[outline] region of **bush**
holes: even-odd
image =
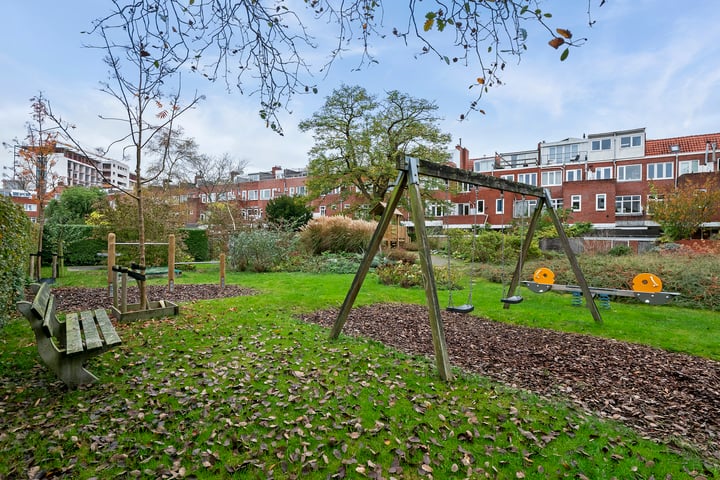
[[[330,217],[321,217],[313,220],[300,230],[300,241],[305,249],[310,253],[316,255],[326,252],[338,253],[345,252],[361,253],[366,249],[376,228],[377,223],[360,220],[354,220],[341,216],[334,216]]]
[[[237,271],[252,270],[256,272],[265,272],[274,270],[284,261],[295,254],[297,249],[297,236],[289,232],[274,230],[255,229],[235,233],[230,240],[228,262],[230,268]]]
[[[626,245],[616,245],[610,249],[607,253],[608,255],[617,257],[622,256],[631,255],[635,252],[628,246]]]
[[[180,232],[183,237],[185,246],[189,254],[193,260],[198,262],[210,260],[210,252],[207,231],[203,229],[181,229]]]
[[[386,285],[395,285],[407,288],[423,285],[423,278],[421,266],[418,264],[397,263],[393,264],[384,264],[377,267],[376,272],[380,283]],[[448,271],[447,267],[433,267],[433,272],[437,289],[450,289],[457,290],[462,289],[458,282],[457,276]]]
[[[21,296],[25,282],[25,273],[31,240],[31,223],[21,207],[17,206],[7,196],[0,196],[0,327],[5,325],[11,313],[15,311],[15,303]]]

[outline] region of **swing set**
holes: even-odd
[[[387,205],[381,217],[330,333],[330,339],[337,339],[347,319],[392,218],[392,214],[398,206],[404,192],[408,190],[411,214],[420,247],[418,253],[424,281],[424,287],[429,310],[429,317],[436,363],[441,378],[447,382],[453,379],[449,360],[436,284],[432,266],[430,244],[426,229],[424,209],[420,187],[420,175],[468,184],[537,198],[538,203],[534,211],[522,244],[513,276],[502,300],[506,309],[523,299],[514,293],[519,284],[523,266],[544,205],[553,222],[580,289],[586,300],[586,304],[596,322],[602,324],[602,318],[558,216],[552,204],[552,199],[548,190],[533,186],[405,156],[396,166],[399,173]],[[469,311],[472,305],[470,299],[463,309]]]

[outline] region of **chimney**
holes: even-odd
[[[469,157],[469,150],[461,145],[456,145],[456,148],[459,152],[459,167],[460,169],[472,171],[473,169]]]

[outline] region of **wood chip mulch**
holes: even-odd
[[[649,438],[673,444],[689,445],[720,461],[720,362],[599,337],[505,324],[458,313],[442,312],[448,351],[452,365],[486,376],[510,386],[528,390],[544,396],[568,399],[583,409],[601,416],[619,420]],[[426,306],[403,304],[377,304],[352,309],[343,330],[344,334],[374,339],[407,353],[434,356],[428,315]],[[339,309],[329,309],[302,316],[305,321],[332,327]]]
[[[163,300],[168,300],[176,303],[199,300],[231,297],[252,295],[256,294],[254,290],[236,285],[227,285],[223,288],[215,284],[188,285],[182,284],[175,284],[172,293],[166,285],[160,286],[147,286],[147,296],[150,301]],[[112,305],[112,298],[106,288],[57,287],[53,287],[52,292],[56,298],[56,309],[61,313],[101,308],[109,309]],[[137,286],[128,287],[128,304],[139,302]]]

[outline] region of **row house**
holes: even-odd
[[[592,222],[596,230],[606,230],[608,234],[656,237],[659,231],[658,224],[652,220],[652,203],[658,200],[652,191],[677,186],[680,178],[685,175],[716,173],[720,171],[718,149],[720,134],[707,134],[654,140],[646,138],[645,129],[628,130],[585,135],[581,138],[569,138],[555,142],[540,142],[535,150],[502,153],[473,159],[466,148],[458,146],[460,168],[548,189],[555,208],[571,210],[569,223]],[[442,211],[442,220],[447,227],[468,228],[474,224],[488,225],[493,228],[500,228],[529,217],[537,203],[536,199],[470,186],[459,186],[459,192],[453,195],[449,211]],[[705,226],[718,229],[720,222],[715,221]],[[428,214],[439,213],[430,207]]]
[[[275,166],[268,172],[259,172],[247,174],[238,173],[233,175],[230,183],[222,185],[204,185],[202,178],[196,178],[194,188],[178,200],[180,203],[185,202],[192,206],[189,210],[190,223],[202,223],[206,218],[207,205],[217,202],[232,202],[239,207],[243,221],[251,223],[259,221],[264,217],[264,213],[268,202],[281,196],[303,196],[307,194],[307,169],[284,169],[279,166]]]

